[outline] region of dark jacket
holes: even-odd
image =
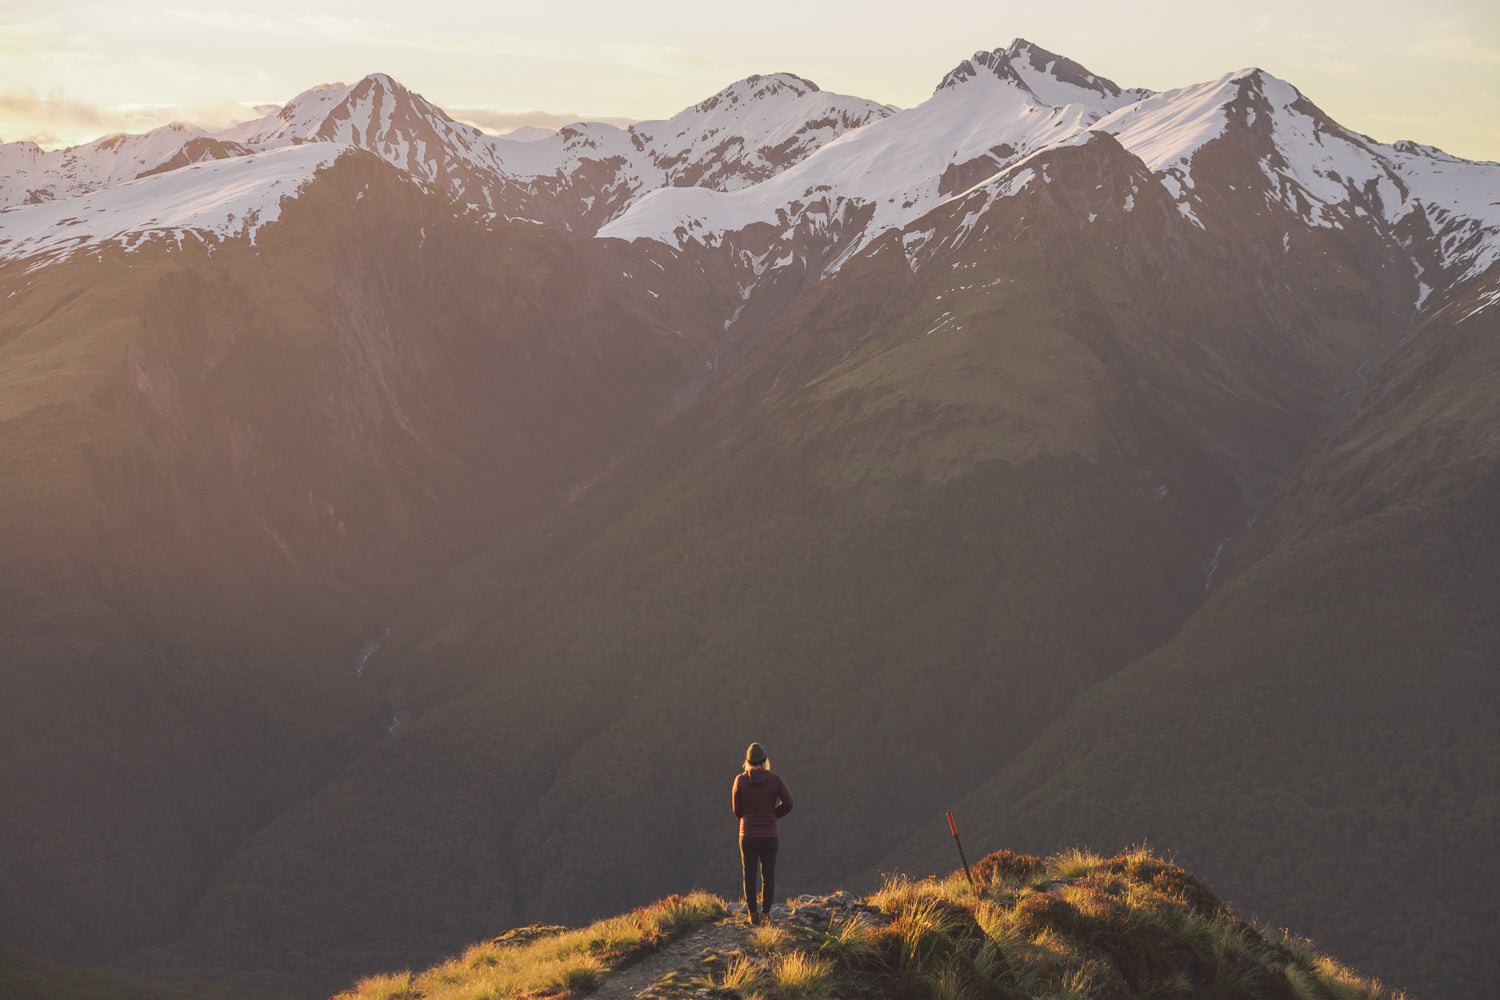
[[[732,808],[735,815],[740,818],[740,837],[774,837],[779,835],[777,820],[790,812],[793,804],[789,790],[780,776],[768,770],[758,768],[740,773],[734,780],[732,788]]]

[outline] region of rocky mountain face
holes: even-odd
[[[1287,83],[1255,69],[1162,94],[1127,89],[1021,39],[959,63],[923,104],[905,111],[828,93],[789,73],[747,78],[664,122],[574,126],[528,141],[480,134],[383,75],[312,90],[265,117],[213,135],[183,125],[60,151],[0,144],[0,432],[3,671],[0,840],[28,865],[0,876],[0,937],[52,956],[311,994],[377,968],[419,963],[517,923],[589,919],[693,884],[733,892],[722,793],[745,741],[765,741],[799,795],[783,878],[815,889],[924,852],[928,821],[961,800],[987,836],[1044,853],[1073,843],[1183,845],[1196,869],[1404,987],[1481,996],[1489,922],[1468,919],[1440,945],[1429,897],[1367,900],[1355,934],[1343,909],[1363,875],[1340,857],[1373,848],[1308,816],[1364,817],[1399,865],[1438,864],[1443,885],[1481,866],[1494,765],[1496,457],[1495,328],[1500,288],[1500,167],[1345,131]]]
[[[675,279],[645,251],[607,254],[526,222],[479,225],[376,158],[356,152],[328,167],[256,240],[118,249],[5,272],[5,460],[14,478],[4,497],[7,758],[31,762],[6,771],[5,843],[32,862],[27,882],[9,882],[4,935],[37,942],[68,958],[98,958],[170,937],[232,843],[326,779],[403,708],[359,688],[359,654],[417,587],[587,483],[701,378],[721,330],[692,306],[661,306],[620,269],[658,274],[657,295],[688,302],[674,279],[705,288],[702,272]]]

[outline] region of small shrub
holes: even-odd
[[[1048,892],[1032,893],[1018,902],[1012,913],[1011,923],[1018,933],[1034,940],[1045,931],[1051,931],[1064,936],[1074,935],[1078,927],[1079,919],[1077,908],[1059,895]]]
[[[1223,903],[1196,878],[1177,865],[1138,850],[1112,859],[1105,864],[1110,872],[1125,876],[1134,881],[1148,885],[1163,896],[1181,900],[1204,916],[1213,917],[1229,912]]]
[[[1019,854],[1003,849],[985,856],[972,867],[975,880],[986,888],[1007,885],[1021,885],[1041,874],[1046,869],[1040,858],[1027,854]]]

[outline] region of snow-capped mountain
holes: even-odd
[[[1161,94],[1121,86],[1020,38],[1005,48],[978,52],[946,74],[926,103],[904,110],[822,91],[809,81],[786,73],[749,77],[668,119],[624,128],[589,122],[512,138],[491,136],[464,124],[384,74],[311,89],[266,116],[214,133],[176,123],[139,136],[113,135],[82,147],[46,152],[27,142],[0,146],[0,253],[12,257],[150,231],[183,229],[173,214],[150,211],[152,200],[178,205],[191,196],[199,224],[212,213],[209,162],[236,159],[263,164],[266,192],[293,193],[310,175],[290,184],[287,158],[262,159],[264,153],[309,142],[361,148],[485,213],[544,222],[567,233],[727,250],[746,293],[769,272],[792,268],[808,281],[837,268],[886,232],[906,229],[944,203],[979,190],[1016,191],[1029,177],[1028,157],[1085,142],[1092,131],[1108,132],[1144,164],[1190,226],[1236,226],[1246,213],[1280,212],[1288,225],[1360,229],[1409,256],[1422,303],[1435,291],[1480,275],[1500,259],[1500,165],[1462,160],[1418,143],[1381,144],[1338,126],[1287,82],[1254,68]],[[248,216],[238,208],[259,168],[222,173],[236,179],[215,225],[198,227],[217,236],[247,232],[274,212]],[[57,203],[88,195],[90,219]],[[137,184],[103,201],[100,191]]]
[[[0,208],[65,199],[201,161],[246,154],[247,148],[211,135],[195,126],[175,122],[140,135],[113,134],[84,145],[45,152],[33,142],[0,143]]]
[[[384,74],[372,74],[352,85],[332,84],[309,90],[268,115],[213,134],[188,126],[170,125],[140,136],[110,136],[83,147],[45,152],[32,143],[0,144],[0,207],[14,207],[70,198],[205,160],[243,156],[300,143],[337,143],[366,149],[417,178],[484,210],[549,222],[569,232],[588,235],[644,192],[666,185],[698,185],[730,190],[756,183],[797,162],[828,141],[895,110],[877,103],[823,92],[810,82],[788,74],[749,77],[667,120],[642,122],[625,129],[598,123],[572,125],[545,136],[495,137],[462,123]]]
[[[116,242],[128,248],[146,240],[163,239],[179,243],[184,239],[207,242],[242,236],[253,239],[258,226],[277,220],[284,198],[293,197],[326,166],[351,151],[348,146],[322,143],[280,147],[252,155],[208,159],[166,172],[156,172],[60,200],[46,201],[20,208],[0,210],[0,257],[59,259],[81,248]]]
[[[1456,280],[1475,277],[1500,258],[1500,165],[1465,161],[1414,143],[1380,144],[1340,127],[1286,82],[1257,69],[1226,74],[1217,80],[1160,94],[1121,88],[1021,39],[1005,49],[977,53],[948,74],[928,101],[844,136],[785,171],[754,187],[731,191],[670,188],[648,194],[600,231],[599,236],[730,247],[755,274],[796,259],[817,270],[832,269],[884,233],[908,227],[940,205],[977,189],[1016,191],[1025,181],[1029,156],[1080,143],[1095,131],[1110,133],[1148,168],[1189,224],[1233,226],[1238,215],[1274,207],[1307,226],[1339,228],[1364,225],[1410,252],[1425,293]],[[781,249],[769,254],[765,228],[775,227]]]

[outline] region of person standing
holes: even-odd
[[[780,776],[770,770],[769,759],[761,744],[754,742],[748,747],[742,771],[734,780],[732,788],[732,811],[739,820],[739,837],[746,904],[751,924],[759,924],[768,918],[774,895],[774,882],[779,840],[778,820],[790,813],[793,804],[789,789]],[[761,892],[757,900],[757,880],[761,883]]]

